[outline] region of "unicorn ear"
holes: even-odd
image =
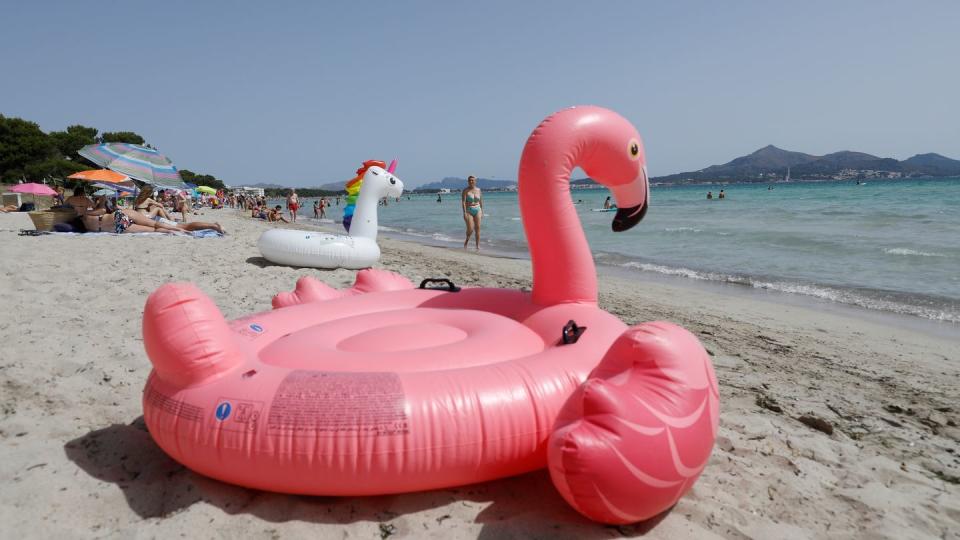
[[[393,159],[390,164],[390,165],[387,170],[387,172],[392,174],[395,172],[397,165],[398,161],[397,159]]]

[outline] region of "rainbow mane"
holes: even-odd
[[[357,200],[363,181],[362,176],[358,176],[348,182],[345,187],[347,194],[344,210],[343,224],[346,230],[349,232],[352,219],[355,209]]]
[[[385,167],[386,165],[383,161],[375,160],[368,160],[363,163],[363,166],[356,171],[357,176],[346,183],[345,188],[347,194],[344,210],[343,224],[348,233],[349,232],[358,197],[363,181],[363,177],[369,168],[373,166]]]

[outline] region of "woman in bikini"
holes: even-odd
[[[167,213],[162,204],[151,198],[152,194],[152,188],[143,188],[140,192],[135,200],[134,206],[134,210],[139,211],[148,218],[157,220],[158,217],[172,221],[170,217]]]
[[[144,232],[158,232],[170,234],[182,234],[192,231],[209,229],[224,234],[223,228],[217,223],[198,222],[184,223],[178,223],[168,220],[157,221],[138,211],[116,207],[112,213],[106,208],[101,208],[87,213],[84,217],[84,225],[88,232],[112,232],[118,234]]]
[[[475,235],[475,241],[476,249],[479,250],[480,234],[480,228],[483,215],[483,203],[481,190],[476,186],[477,178],[472,175],[468,177],[468,186],[461,192],[461,200],[464,220],[466,225],[466,238],[464,244],[465,249],[468,245],[471,235]]]

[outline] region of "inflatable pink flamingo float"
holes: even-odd
[[[532,292],[482,288],[418,287],[401,276],[381,270],[361,270],[352,289],[338,291],[310,277],[301,278],[294,292],[278,294],[272,310],[227,323],[212,301],[190,284],[166,284],[147,300],[143,324],[145,347],[154,367],[143,396],[146,423],[154,439],[171,456],[196,472],[232,483],[271,491],[325,495],[366,495],[426,490],[485,481],[547,467],[558,490],[574,508],[597,522],[626,523],[647,519],[671,507],[693,484],[708,461],[717,430],[719,401],[716,381],[708,355],[693,334],[668,322],[653,322],[630,327],[597,306],[597,280],[592,258],[569,194],[569,175],[576,165],[611,190],[620,209],[613,220],[613,231],[627,230],[642,219],[650,199],[642,142],[630,123],[613,112],[598,107],[577,107],[556,113],[541,123],[529,138],[520,163],[519,198],[531,252],[534,278]]]

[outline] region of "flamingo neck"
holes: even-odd
[[[367,238],[376,241],[378,229],[378,204],[379,198],[374,187],[364,184],[361,188],[357,200],[349,235],[355,238]]]
[[[518,186],[518,195],[524,228],[530,251],[533,270],[533,302],[540,305],[552,305],[564,303],[597,303],[598,291],[595,265],[570,193],[570,174],[578,162],[584,146],[577,144],[573,150],[539,143],[536,131],[521,156]]]

